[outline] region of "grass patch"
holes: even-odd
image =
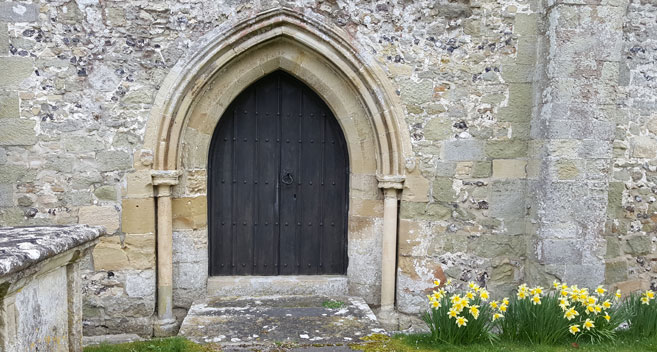
[[[331,299],[323,302],[322,305],[325,308],[333,309],[337,309],[345,307],[346,305],[344,302],[336,300]]]
[[[208,347],[200,345],[180,337],[172,337],[170,338],[154,339],[146,341],[142,341],[120,344],[103,344],[96,346],[85,347],[83,352],[209,352],[213,350]]]
[[[511,342],[483,343],[470,344],[466,346],[460,345],[436,344],[430,334],[412,334],[410,335],[396,335],[392,337],[381,335],[374,335],[363,339],[364,343],[357,345],[351,345],[352,349],[368,352],[431,352],[435,351],[448,352],[458,352],[462,351],[477,352],[551,352],[574,351],[601,352],[626,352],[657,351],[657,338],[653,337],[648,339],[635,339],[628,336],[619,336],[615,342],[594,343],[581,343],[577,344],[567,343],[552,345],[535,345]]]

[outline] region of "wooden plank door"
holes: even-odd
[[[208,179],[209,275],[292,275],[345,274],[347,266],[348,157],[345,140],[340,127],[327,105],[309,88],[288,74],[278,71],[258,81],[241,93],[224,113],[213,135],[209,154]]]

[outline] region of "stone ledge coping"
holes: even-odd
[[[96,239],[100,236],[105,234],[105,230],[101,227],[91,227],[84,225],[75,225],[71,226],[49,226],[27,227],[0,227],[0,278],[22,270],[32,265]]]

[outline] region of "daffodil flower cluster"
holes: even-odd
[[[603,287],[599,285],[592,293],[586,288],[580,288],[576,285],[569,286],[565,283],[560,283],[555,280],[553,283],[554,290],[558,292],[559,298],[559,306],[563,312],[563,317],[572,322],[569,327],[569,333],[576,335],[585,331],[590,331],[596,327],[596,321],[601,322],[610,322],[611,318],[609,311],[612,307],[620,298],[621,294],[619,289],[613,296],[613,303],[611,297]]]
[[[518,287],[517,296],[519,300],[527,299],[527,298],[531,299],[532,304],[537,305],[541,305],[541,298],[543,294],[543,288],[539,286],[533,288],[529,288],[526,284],[523,284]]]
[[[652,290],[648,290],[641,294],[641,298],[640,299],[642,304],[647,305],[649,305],[651,301],[655,299],[655,292],[652,291]]]
[[[467,317],[477,320],[480,314],[480,305],[472,303],[476,299],[481,302],[487,302],[490,298],[489,292],[485,289],[473,282],[469,282],[467,291],[462,294],[452,294],[449,298],[450,307],[447,313],[450,319],[453,319],[458,328],[466,326],[469,321]],[[442,299],[448,295],[445,287],[441,287],[441,281],[437,279],[434,283],[437,289],[431,295],[427,295],[431,308],[438,308],[442,307]],[[508,305],[508,299],[504,299],[506,303],[500,306],[497,302],[495,305],[499,310],[500,308],[505,310]],[[493,314],[493,320],[504,317],[500,312]],[[451,279],[448,279],[444,286],[449,287],[451,284]]]
[[[490,294],[486,289],[473,282],[468,283],[467,287],[452,285],[451,279],[444,283],[436,279],[432,293],[427,296],[430,308],[422,317],[429,327],[433,339],[438,342],[452,344],[459,344],[472,343],[496,340],[497,336],[493,333],[494,321],[504,316],[498,311],[489,307]]]

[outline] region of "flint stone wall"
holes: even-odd
[[[88,256],[102,233],[102,229],[78,225],[74,226],[12,228],[0,227],[0,351],[25,351],[32,350],[55,351],[82,351],[82,301],[80,261],[84,256]]]
[[[646,0],[502,0],[438,0],[401,3],[356,1],[126,1],[59,1],[0,3],[0,170],[0,225],[92,224],[105,226],[111,236],[101,238],[85,281],[85,331],[90,334],[130,332],[151,335],[150,323],[155,307],[155,205],[150,175],[152,151],[142,149],[145,127],[154,97],[165,76],[197,38],[219,26],[228,26],[269,8],[286,6],[340,28],[386,71],[401,101],[413,148],[400,205],[397,305],[401,312],[418,313],[435,278],[453,277],[458,282],[476,281],[504,294],[521,282],[545,284],[556,278],[585,285],[610,284],[629,290],[656,285],[655,250],[657,146],[654,75],[657,68],[654,58],[655,5]],[[186,189],[174,189],[174,303],[182,315],[193,299],[204,293],[207,268],[205,202],[197,195],[205,192],[205,171],[192,170],[184,174]],[[349,207],[372,213],[349,224],[356,230],[380,233],[378,194],[353,199]],[[376,287],[366,286],[361,294],[376,305]],[[190,149],[190,158],[203,161],[204,150]],[[371,243],[349,251],[368,251]]]

